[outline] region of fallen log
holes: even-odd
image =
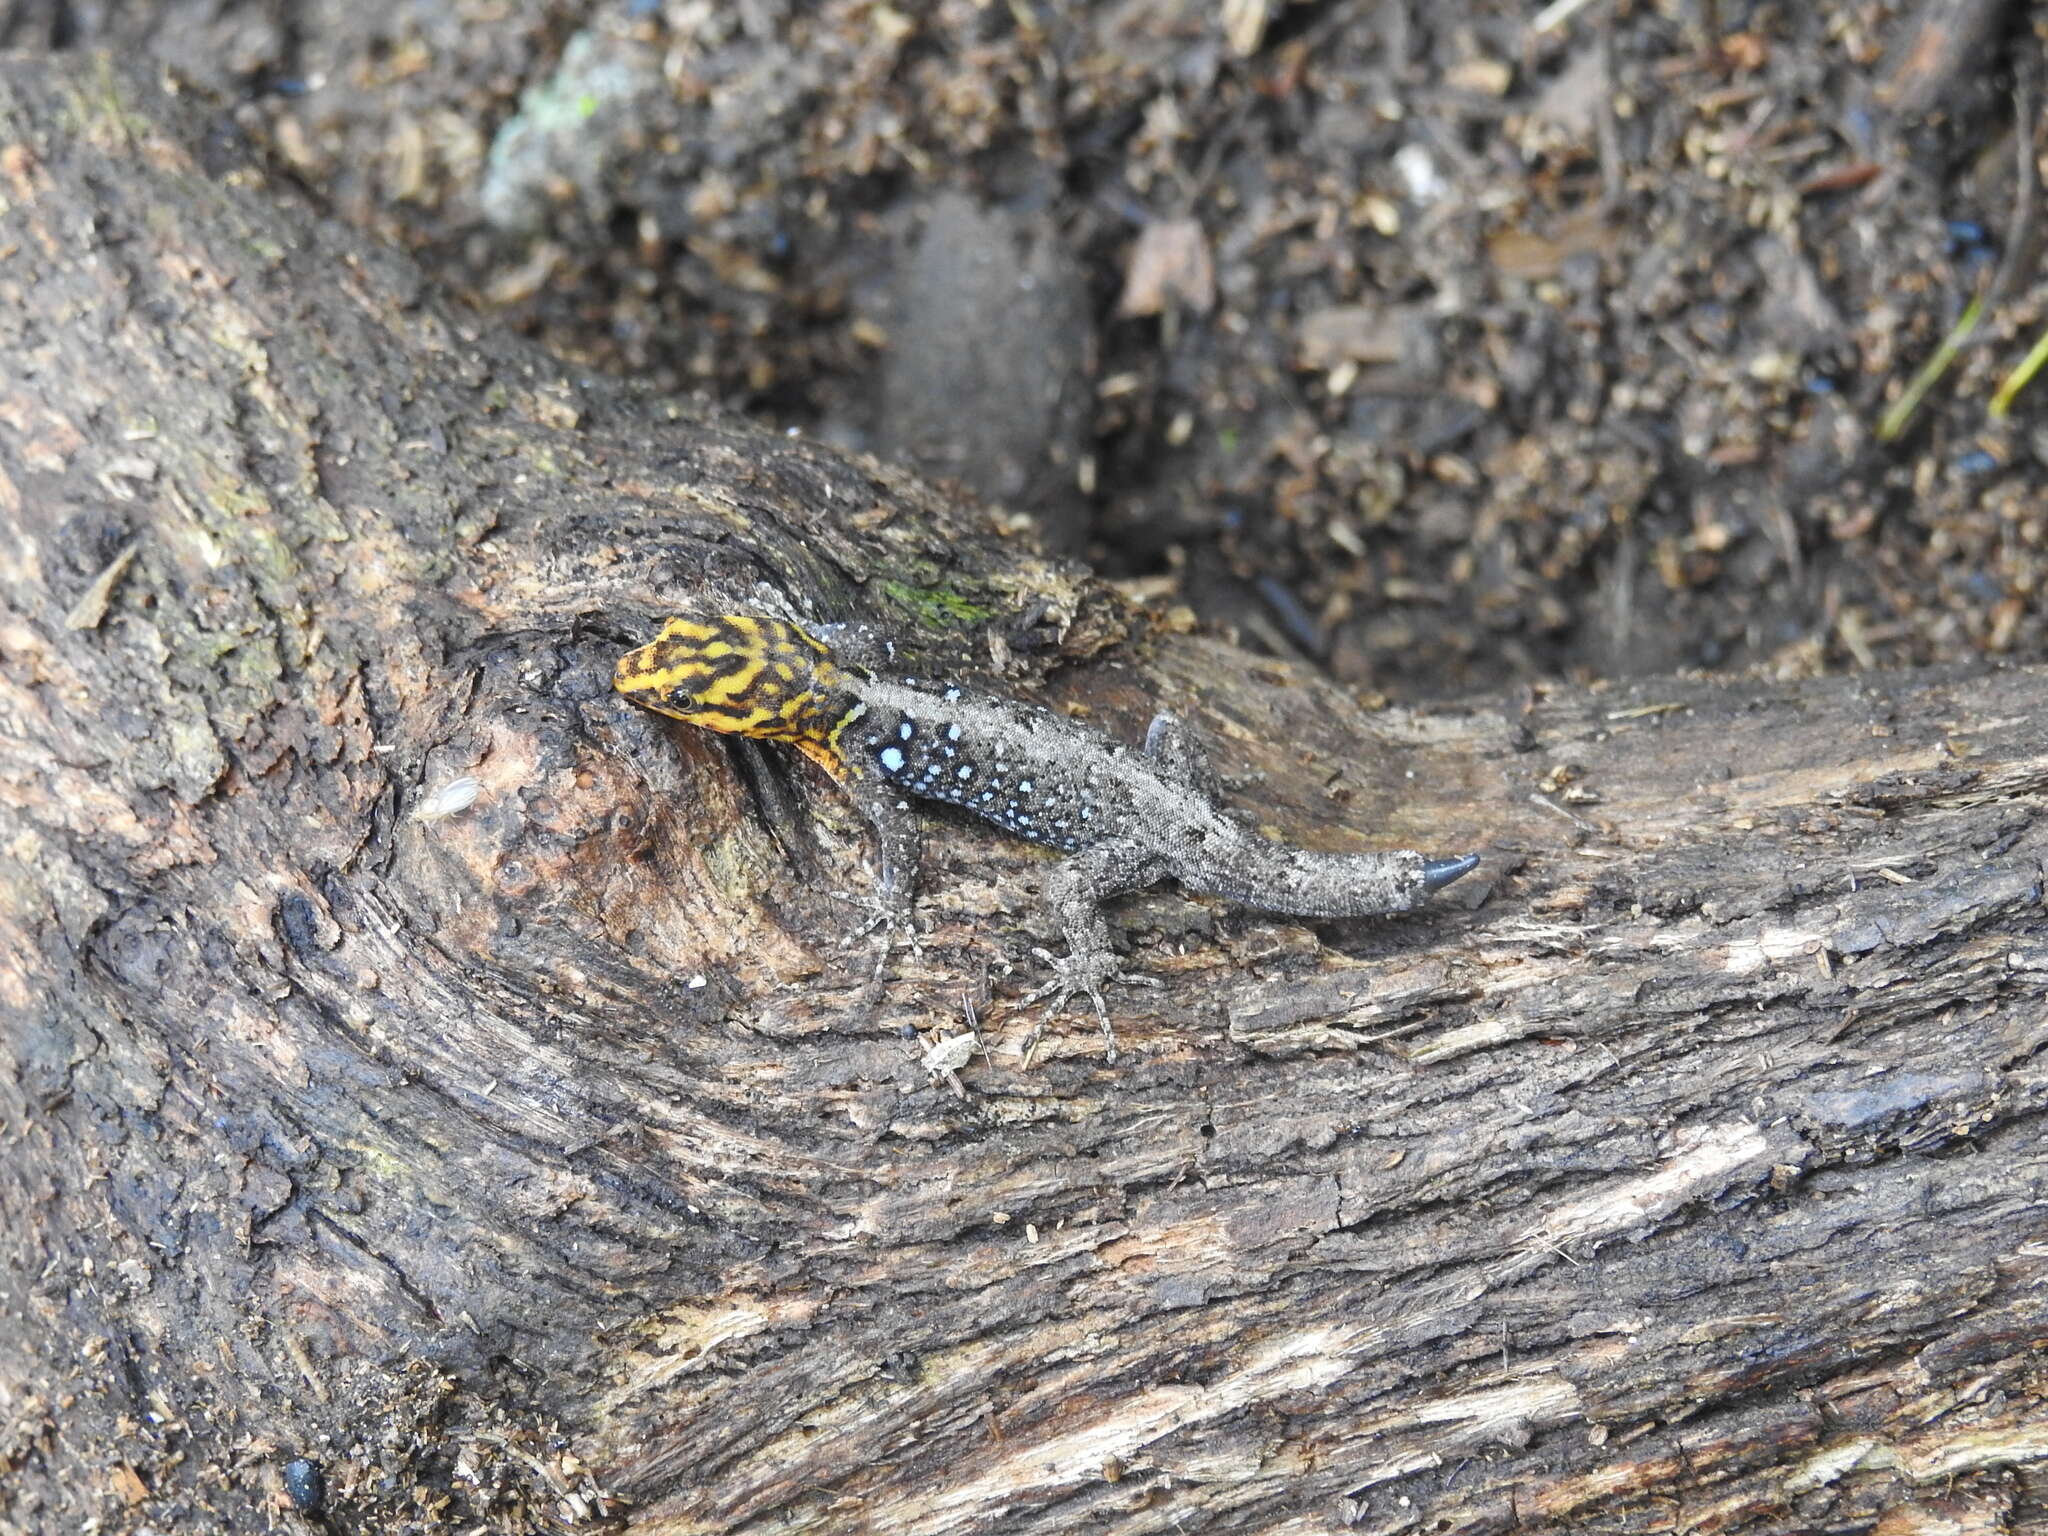
[[[2048,974],[2043,669],[1806,679],[1665,679],[1419,712],[1369,709],[1312,676],[1141,611],[908,474],[568,368],[446,306],[405,260],[322,218],[205,102],[91,57],[0,68],[0,1429],[0,1521],[21,1529],[270,1530],[288,1506],[347,1530],[992,1531],[1995,1530],[2044,1519]],[[1079,1016],[1021,1061],[1048,857],[967,822],[931,822],[918,936],[869,1010],[854,929],[872,854],[858,819],[806,762],[660,723],[609,691],[612,660],[670,612],[768,610],[893,626],[911,653],[1136,733],[1163,703],[1215,746],[1238,806],[1310,847],[1481,849],[1482,870],[1406,917],[1304,926],[1158,890],[1116,912],[1161,993],[1120,993],[1118,1064]]]

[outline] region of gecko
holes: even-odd
[[[1168,711],[1155,714],[1140,751],[1093,727],[1027,703],[943,682],[890,675],[891,647],[854,659],[873,643],[851,627],[837,647],[785,619],[732,614],[668,619],[653,642],[627,652],[616,663],[614,687],[627,700],[702,728],[786,744],[818,764],[849,794],[873,830],[878,847],[880,915],[907,925],[921,851],[916,799],[949,804],[1066,857],[1048,874],[1044,893],[1070,949],[1065,957],[1034,948],[1054,977],[1021,999],[1026,1006],[1049,998],[1048,1021],[1081,995],[1091,1001],[1113,1063],[1116,1045],[1103,987],[1159,983],[1119,965],[1102,907],[1111,898],[1172,878],[1186,890],[1284,916],[1339,918],[1407,911],[1477,866],[1477,854],[1434,859],[1412,850],[1344,854],[1309,852],[1264,837],[1223,806],[1218,777],[1182,720]]]

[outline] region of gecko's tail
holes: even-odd
[[[1477,867],[1480,855],[1469,854],[1464,856],[1438,860],[1426,860],[1423,866],[1422,877],[1425,894],[1430,894],[1450,884]]]
[[[1289,847],[1250,833],[1229,855],[1230,879],[1219,882],[1210,871],[1198,886],[1228,900],[1264,911],[1303,917],[1351,917],[1408,911],[1478,866],[1478,854],[1434,860],[1412,850],[1351,854],[1318,853]]]

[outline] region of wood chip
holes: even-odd
[[[1171,301],[1204,315],[1214,307],[1216,296],[1214,269],[1206,238],[1197,220],[1184,218],[1159,220],[1143,228],[1131,252],[1118,313],[1126,319],[1161,314]]]
[[[104,618],[113,590],[138,553],[140,540],[129,540],[93,581],[65,615],[63,622],[65,628],[73,631],[97,628]]]
[[[1272,10],[1270,0],[1223,0],[1222,15],[1225,32],[1232,51],[1240,58],[1249,57],[1257,52],[1263,41]]]
[[[130,1506],[141,1505],[149,1496],[147,1487],[137,1472],[130,1465],[118,1462],[111,1473],[116,1493]]]
[[[1400,315],[1376,306],[1346,305],[1323,308],[1302,317],[1296,340],[1297,361],[1305,368],[1327,370],[1345,362],[1378,365],[1397,363],[1404,357],[1403,332]]]

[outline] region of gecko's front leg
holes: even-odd
[[[876,836],[878,876],[875,892],[860,903],[869,915],[854,938],[877,932],[875,965],[856,1005],[856,1016],[864,1016],[879,998],[889,957],[898,938],[914,933],[913,906],[921,852],[921,828],[916,812],[894,787],[876,778],[856,776],[845,785]]]
[[[1023,997],[1026,1006],[1048,997],[1053,1001],[1027,1038],[1023,1053],[1027,1063],[1045,1026],[1077,995],[1086,995],[1094,1006],[1105,1041],[1108,1062],[1116,1060],[1115,1037],[1101,988],[1109,984],[1159,986],[1157,979],[1120,968],[1101,909],[1103,901],[1154,883],[1164,875],[1163,864],[1134,841],[1110,841],[1097,845],[1064,861],[1053,870],[1046,883],[1046,895],[1068,942],[1070,954],[1062,958],[1038,947],[1032,952],[1054,968],[1054,979]]]

